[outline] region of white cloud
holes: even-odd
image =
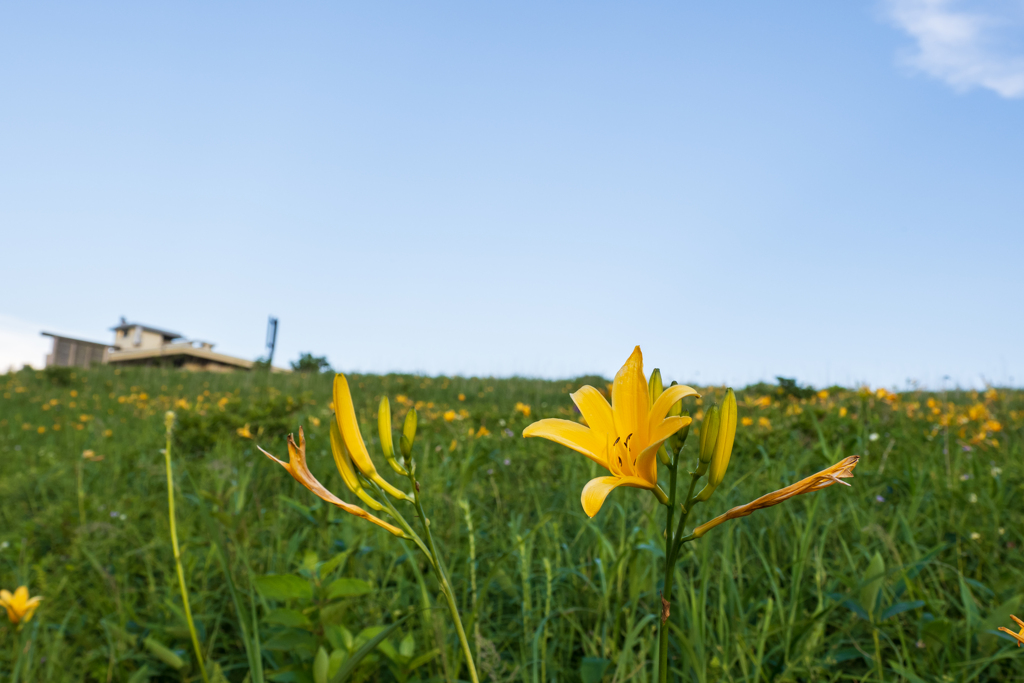
[[[945,82],[958,91],[965,91],[977,87],[987,88],[1006,98],[1024,98],[1024,52],[1022,4],[1017,0],[1003,0],[999,2],[988,2],[953,0],[887,0],[888,17],[915,40],[917,47],[903,58],[908,66]]]

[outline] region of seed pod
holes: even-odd
[[[418,417],[415,409],[411,408],[405,417],[400,444],[401,453],[407,459],[411,457],[412,449],[416,434]]]

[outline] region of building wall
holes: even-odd
[[[141,326],[137,326],[124,330],[116,330],[114,346],[119,349],[149,349],[160,348],[164,343],[162,335],[152,332],[144,330]]]
[[[98,364],[103,363],[105,359],[106,349],[103,345],[59,337],[53,337],[54,346],[51,353],[47,357],[47,366],[64,366],[87,367],[93,363]]]

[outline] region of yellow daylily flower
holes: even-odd
[[[29,621],[41,602],[43,598],[36,596],[29,598],[29,593],[26,586],[21,586],[12,594],[6,590],[0,590],[0,604],[6,609],[8,617],[11,623],[16,624]]]
[[[851,455],[837,463],[807,478],[776,491],[772,492],[744,505],[736,507],[696,528],[693,532],[692,536],[699,539],[709,530],[728,520],[752,514],[754,511],[776,505],[795,496],[822,489],[837,483],[849,486],[851,485],[841,479],[853,477],[853,470],[859,460],[860,455]]]
[[[576,450],[608,470],[612,475],[593,479],[583,489],[581,499],[584,510],[590,518],[597,514],[610,492],[620,486],[652,490],[662,503],[667,503],[667,495],[658,487],[656,454],[664,441],[691,422],[691,417],[669,416],[670,408],[684,397],[700,395],[692,388],[682,385],[674,385],[667,388],[652,402],[647,380],[644,373],[642,353],[638,345],[616,375],[611,388],[612,400],[611,405],[595,387],[585,386],[570,395],[589,427],[564,419],[542,419],[528,426],[523,433],[523,437],[542,437]]]
[[[402,530],[378,518],[359,507],[345,502],[338,498],[319,482],[310,472],[306,463],[305,441],[303,431],[300,426],[299,431],[299,441],[297,445],[292,436],[288,436],[289,461],[287,463],[278,459],[263,449],[258,447],[265,455],[285,468],[292,477],[324,501],[332,504],[351,514],[364,519],[385,529],[396,536],[406,537]]]
[[[1017,646],[1020,647],[1024,641],[1024,621],[1011,614],[1011,617],[1017,624],[1020,628],[1019,633],[1005,627],[999,627],[998,630],[1006,633],[1017,640]]]

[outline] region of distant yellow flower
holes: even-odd
[[[113,431],[110,429],[108,429],[103,432],[103,436],[109,438],[113,436]]]
[[[523,437],[543,437],[577,451],[609,470],[611,475],[591,480],[582,490],[581,501],[585,513],[591,518],[597,513],[612,490],[620,486],[651,490],[665,504],[667,497],[657,484],[657,452],[666,439],[691,422],[690,417],[668,416],[670,408],[684,397],[698,395],[693,388],[682,385],[673,385],[666,389],[652,405],[640,348],[638,345],[616,375],[611,389],[612,401],[611,406],[598,389],[586,385],[570,396],[586,420],[589,428],[569,420],[549,418],[535,422],[524,430]]]
[[[309,420],[313,426],[317,426],[316,427],[320,426],[321,420],[317,417],[313,416],[309,416]]]
[[[744,426],[751,426],[753,423],[753,419],[749,417],[745,417],[741,418],[741,424]]]
[[[769,419],[765,417],[760,417],[758,420],[758,426],[767,429],[771,429],[771,423]]]
[[[481,425],[479,429],[474,436],[479,437],[483,437],[491,435],[489,431],[485,426]]]
[[[82,457],[86,460],[92,462],[98,462],[104,460],[104,455],[96,455],[94,451],[90,449],[88,449],[83,452]]]
[[[46,431],[46,427],[44,426],[39,426],[36,430],[38,434],[44,434]]]
[[[829,392],[826,390],[821,390],[817,393],[817,397],[822,401],[823,401],[827,400],[829,396]]]
[[[1020,632],[1015,632],[1005,627],[999,627],[999,630],[1006,633],[1018,641],[1016,646],[1020,647],[1024,641],[1024,621],[1011,614],[1011,617],[1017,624],[1020,628]]]
[[[531,407],[527,404],[521,402],[517,402],[515,406],[515,411],[519,412],[525,417],[530,417],[531,413]]]
[[[0,604],[6,609],[8,617],[11,623],[16,624],[30,621],[43,598],[38,596],[29,598],[29,593],[26,586],[18,587],[13,595],[7,590],[0,590]]]
[[[237,429],[236,432],[240,437],[244,438],[249,439],[253,438],[252,432],[250,431],[250,427],[248,423],[242,427]]]
[[[449,450],[450,452],[454,452],[456,450],[457,446],[457,440],[453,439],[450,444],[449,446]]]
[[[454,410],[450,409],[444,412],[443,417],[446,422],[451,422],[455,420],[458,416]]]
[[[709,530],[728,520],[749,515],[754,511],[776,505],[792,497],[824,488],[839,483],[850,486],[841,479],[853,477],[852,471],[859,460],[860,455],[852,455],[818,473],[791,485],[763,496],[747,504],[733,508],[724,514],[696,528],[692,535],[697,538],[702,537]]]
[[[464,393],[460,393],[459,395],[458,393],[458,400],[461,401],[465,401],[466,397]]]
[[[846,407],[840,407],[839,411],[839,415],[841,418],[846,416],[848,411]]]

